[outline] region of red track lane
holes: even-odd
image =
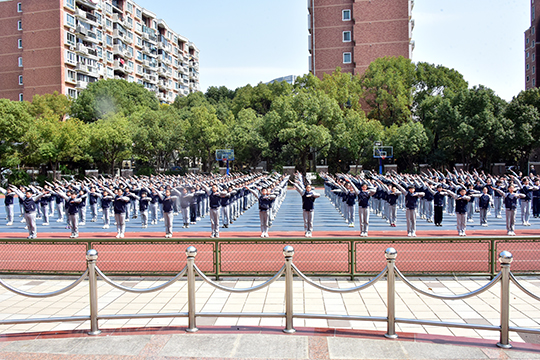
[[[504,230],[483,230],[468,231],[469,236],[452,242],[439,242],[436,238],[457,236],[453,230],[418,231],[418,237],[403,239],[406,231],[372,231],[369,238],[359,238],[351,232],[314,232],[315,237],[326,238],[323,242],[310,243],[295,242],[294,238],[304,241],[303,232],[270,232],[270,239],[256,239],[260,232],[226,232],[221,235],[228,240],[217,245],[207,232],[193,232],[177,234],[174,238],[182,243],[164,242],[156,244],[144,243],[144,240],[158,242],[165,237],[161,232],[128,233],[127,243],[98,243],[102,240],[114,238],[116,233],[81,233],[79,238],[66,243],[53,244],[49,243],[0,242],[0,271],[12,271],[38,270],[44,272],[79,272],[85,269],[86,242],[91,241],[99,254],[98,265],[102,271],[113,273],[177,273],[185,266],[186,260],[185,250],[191,239],[198,239],[195,245],[198,250],[196,265],[205,272],[215,272],[214,261],[215,246],[219,246],[221,273],[275,273],[283,264],[283,237],[295,248],[294,264],[302,271],[308,273],[349,273],[350,240],[355,238],[355,273],[365,272],[374,273],[381,271],[386,264],[384,253],[386,248],[393,247],[398,250],[397,267],[404,272],[489,272],[490,238],[506,235]],[[530,271],[540,271],[540,242],[498,239],[496,253],[505,250],[512,252],[515,259],[511,270]],[[40,240],[68,239],[68,233],[39,233]],[[528,229],[516,231],[518,236],[540,236],[540,230]],[[4,239],[26,239],[23,233],[1,234]],[[130,243],[128,239],[140,239],[143,243]],[[475,236],[488,236],[487,240]],[[246,239],[251,237],[252,241],[241,241]]]

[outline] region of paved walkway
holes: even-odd
[[[186,335],[187,318],[161,318],[100,321],[101,336],[88,337],[89,322],[44,323],[0,326],[0,359],[147,359],[214,358],[385,359],[429,359],[540,358],[540,337],[511,332],[512,350],[497,349],[498,332],[402,324],[397,325],[398,341],[384,338],[386,323],[338,320],[294,319],[294,325],[298,332],[294,335],[283,334],[284,319],[278,318],[197,317],[200,332]],[[450,322],[499,325],[499,284],[477,297],[455,301],[442,301],[418,295],[401,282],[397,282],[396,317]],[[386,316],[386,283],[382,281],[364,291],[347,294],[334,294],[321,291],[299,280],[294,280],[294,311],[300,313],[376,316]],[[147,294],[127,293],[113,288],[102,281],[98,282],[99,315],[187,312],[187,282],[182,280],[163,290]],[[69,292],[53,298],[37,299],[23,297],[0,289],[0,319],[43,318],[65,316],[89,315],[88,284],[84,282]],[[265,289],[250,293],[234,294],[215,289],[202,281],[197,281],[197,312],[284,312],[284,281],[277,281]],[[511,326],[540,328],[540,304],[511,285]],[[488,278],[412,278],[413,283],[420,288],[442,294],[460,294],[482,287]],[[28,292],[51,292],[67,285],[73,280],[63,278],[29,277],[3,277],[10,285]],[[163,283],[164,279],[117,278],[121,285],[143,289]],[[325,279],[315,279],[327,287],[346,288],[361,284],[366,280]],[[219,282],[228,287],[243,288],[263,283],[263,279],[225,279]],[[525,286],[536,294],[540,294],[540,277],[520,277]]]

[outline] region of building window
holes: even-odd
[[[529,76],[527,76],[526,81],[529,82],[530,80]]]
[[[350,52],[344,52],[343,55],[343,62],[344,64],[348,64],[352,63],[352,56]]]
[[[75,17],[68,13],[66,13],[66,24],[71,27],[75,27]]]
[[[67,70],[67,77],[68,81],[72,82],[76,82],[76,72],[72,70]]]
[[[531,32],[532,35],[536,34],[535,33],[535,28],[533,25]]]
[[[526,70],[529,70],[529,64],[526,64]]]
[[[112,62],[113,60],[113,53],[109,51],[107,51],[107,61]]]
[[[23,67],[23,59],[22,57],[18,57],[18,65],[19,67]]]
[[[349,9],[345,9],[347,10],[342,10],[342,20],[345,21],[350,21],[351,19],[351,10]]]
[[[75,9],[75,5],[74,1],[76,0],[65,0],[65,6],[70,9],[74,10]]]
[[[17,3],[17,12],[20,12],[18,13],[22,12],[22,3],[18,2],[20,3]]]
[[[114,76],[114,69],[110,67],[107,67],[106,72],[107,70],[107,75],[109,78],[113,78]]]
[[[142,18],[142,12],[138,7],[135,12],[137,18],[140,18],[138,19]]]
[[[535,67],[533,64],[532,69],[532,74],[535,74]],[[22,57],[21,60],[22,62]]]
[[[344,31],[343,34],[343,42],[350,42],[351,40],[351,31]]]
[[[22,30],[22,22],[20,19],[17,24],[18,30]]]
[[[22,39],[18,39],[18,48],[21,49],[23,48],[22,43]]]
[[[23,75],[19,75],[18,80],[19,85],[23,85]]]
[[[75,99],[77,98],[77,91],[75,89],[71,88],[67,88],[67,95],[72,98]]]
[[[66,51],[66,62],[70,64],[75,65],[77,62],[77,58],[76,54],[70,51]]]
[[[529,42],[529,38],[526,38],[526,43],[528,46]]]
[[[66,43],[69,45],[74,46],[76,44],[76,40],[77,40],[75,35],[69,32],[66,32]]]
[[[22,103],[23,99],[23,95],[21,92],[19,95],[19,101],[21,101]]]
[[[113,40],[112,36],[108,35],[106,37],[106,43],[108,46],[112,46],[113,44]]]
[[[535,47],[535,40],[532,40],[532,45],[530,46]]]
[[[535,79],[533,79],[532,82],[532,86],[535,87]]]
[[[533,53],[532,56],[532,61],[535,61],[535,53]]]
[[[103,38],[103,35],[101,30],[96,30],[97,38],[99,42],[102,42]]]

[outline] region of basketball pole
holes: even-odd
[[[382,175],[383,173],[383,161],[382,157],[379,157],[379,174]]]
[[[229,165],[229,160],[227,157],[226,166],[226,175],[229,175],[230,174]]]

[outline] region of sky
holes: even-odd
[[[308,71],[308,61],[307,0],[301,0],[198,0],[134,0],[137,4],[157,14],[176,32],[190,39],[200,49],[200,68],[201,90],[205,91],[209,86],[225,86],[232,89],[250,84],[254,85],[287,75],[305,75]],[[460,72],[471,87],[481,84],[492,89],[504,99],[510,100],[524,89],[524,32],[530,25],[530,0],[415,0],[412,16],[415,21],[413,36],[416,45],[412,58],[414,62],[427,62],[452,68]]]

